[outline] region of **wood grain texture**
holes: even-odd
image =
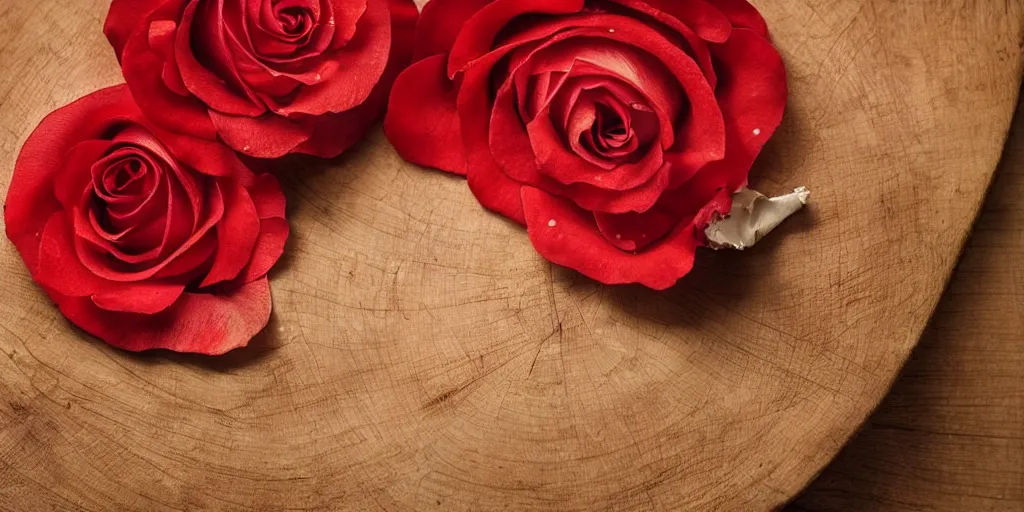
[[[1021,78],[1021,2],[975,1],[806,0],[759,2],[790,69],[792,97],[786,123],[760,162],[755,185],[769,193],[804,184],[815,192],[813,207],[751,253],[701,253],[696,271],[670,292],[598,285],[536,257],[523,230],[480,209],[462,180],[403,164],[376,131],[356,152],[332,164],[291,161],[286,176],[294,236],[286,259],[272,275],[276,310],[269,330],[250,347],[219,360],[161,354],[134,356],[113,350],[71,328],[33,285],[11,246],[0,248],[0,267],[7,290],[0,317],[0,510],[403,510],[764,509],[785,503],[827,463],[879,402],[921,334],[954,265],[999,157]],[[105,0],[7,0],[0,8],[0,162],[9,176],[18,147],[46,112],[118,79],[115,61],[100,35]]]
[[[860,434],[790,508],[789,512],[904,511],[1024,511],[1024,207],[1019,199],[1024,195],[1024,108],[1019,108],[998,174],[957,269],[929,327],[893,389]]]

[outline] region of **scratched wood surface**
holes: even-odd
[[[1019,199],[1024,195],[1024,108],[1019,107],[999,171],[963,255],[931,323],[893,389],[863,429],[787,512],[1024,511],[1024,206]]]
[[[695,273],[670,292],[601,286],[538,259],[521,229],[480,210],[461,180],[402,164],[377,130],[359,150],[336,162],[285,170],[294,237],[273,281],[276,311],[269,329],[251,347],[218,360],[162,354],[130,355],[109,348],[69,326],[30,281],[12,246],[0,243],[0,270],[6,291],[0,314],[0,510],[401,510],[766,509],[788,502],[832,458],[883,397],[920,336],[952,270],[999,158],[1020,83],[1022,4],[1002,1],[783,0],[760,3],[790,69],[792,97],[787,122],[757,168],[755,185],[770,193],[805,184],[815,192],[813,207],[750,253],[701,253]],[[0,11],[0,191],[5,193],[15,154],[31,129],[50,110],[120,78],[100,32],[105,0],[5,0]]]

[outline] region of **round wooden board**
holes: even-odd
[[[748,253],[701,253],[694,273],[669,292],[602,286],[536,257],[523,230],[479,208],[462,180],[403,164],[377,130],[363,146],[338,162],[301,169],[286,177],[294,235],[287,256],[273,276],[275,314],[268,331],[247,348],[220,359],[164,354],[131,355],[109,348],[72,328],[34,286],[9,243],[0,248],[0,267],[7,292],[0,311],[0,510],[400,510],[767,509],[789,500],[830,459],[883,396],[923,329],[957,258],[1000,155],[1020,82],[1023,5],[1009,1],[780,0],[759,2],[790,69],[791,99],[787,121],[759,163],[754,184],[769,193],[805,184],[814,191],[813,206]],[[107,1],[8,0],[0,11],[0,150],[3,194],[20,144],[46,112],[119,79],[116,63],[100,32]]]

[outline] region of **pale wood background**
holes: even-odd
[[[970,1],[811,0],[760,2],[790,69],[792,96],[786,124],[759,163],[757,185],[769,193],[804,184],[815,191],[813,206],[758,249],[744,254],[701,254],[696,272],[669,293],[599,285],[538,259],[521,229],[480,210],[462,180],[402,164],[377,131],[352,155],[327,165],[296,160],[286,178],[294,233],[289,255],[273,275],[276,313],[269,330],[250,347],[219,360],[162,354],[132,356],[109,348],[71,328],[34,287],[10,244],[0,246],[0,270],[6,293],[0,309],[0,504],[3,510],[375,510],[593,509],[677,510],[683,508],[754,510],[785,504],[821,470],[880,401],[925,327],[952,270],[1000,155],[1021,79],[1021,2]],[[119,79],[114,59],[100,32],[106,0],[7,0],[0,7],[0,193],[5,193],[17,148],[46,112]],[[970,410],[943,414],[923,397],[896,416],[970,417]],[[872,474],[878,492],[920,488]],[[825,477],[825,493],[834,499],[842,486]],[[811,492],[800,504],[828,506]]]
[[[960,263],[928,329],[892,391],[856,438],[789,509],[793,512],[902,511],[1024,511],[1024,202],[1024,108],[1018,108],[1005,156]]]

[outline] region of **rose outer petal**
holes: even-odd
[[[218,248],[213,261],[213,266],[199,286],[203,288],[235,278],[251,259],[260,231],[260,221],[256,207],[248,193],[240,184],[225,181],[218,184],[224,198],[225,208],[224,216],[215,228],[218,242]]]
[[[238,152],[259,158],[278,158],[291,152],[310,137],[309,128],[283,117],[268,113],[258,117],[234,116],[210,110],[209,117],[223,141]]]
[[[515,17],[529,13],[544,14],[568,14],[578,12],[584,8],[585,0],[496,0],[476,12],[461,28],[450,53],[448,64],[448,74],[451,79],[472,61],[491,51],[498,33]]]
[[[745,0],[707,0],[726,16],[734,27],[750,29],[761,36],[766,38],[770,36],[767,25],[760,13],[750,3]]]
[[[478,11],[489,4],[492,0],[431,0],[423,8],[415,34],[415,52],[413,56],[414,62],[438,54],[447,54],[452,48],[462,26]]]
[[[248,344],[253,337],[266,327],[271,312],[272,302],[268,280],[263,278],[222,294],[202,294],[184,293],[172,306],[155,315],[144,315],[106,311],[100,308],[88,298],[56,297],[59,308],[69,320],[91,334],[116,347],[135,352],[156,349],[167,349],[179,352],[219,355]]]
[[[121,61],[123,51],[132,33],[139,29],[141,20],[146,20],[152,12],[162,4],[165,0],[113,0],[104,23],[103,31],[114,50],[119,62]]]
[[[139,30],[134,32],[128,40],[122,56],[122,72],[139,108],[155,123],[165,128],[178,133],[186,133],[198,137],[211,140],[216,138],[216,131],[207,114],[206,106],[195,97],[184,97],[169,89],[162,78],[164,63],[149,46],[147,31]]]
[[[98,294],[92,296],[93,303],[103,310],[117,312],[147,314],[155,314],[165,310],[173,305],[181,296],[185,289],[185,285],[158,281],[147,281],[106,293]]]
[[[403,72],[395,83],[384,123],[384,129],[388,139],[402,157],[406,160],[416,164],[465,175],[466,161],[456,104],[457,90],[445,73],[446,56],[435,55],[415,63]]]
[[[286,243],[290,233],[288,222],[283,218],[268,218],[260,220],[260,232],[250,261],[240,274],[237,281],[243,283],[248,283],[265,276],[279,260],[283,254]]]
[[[646,251],[635,253],[624,251],[609,242],[599,231],[592,215],[577,207],[567,200],[553,196],[536,188],[523,187],[522,200],[530,239],[538,253],[550,261],[573,269],[604,284],[617,284],[638,283],[657,290],[668,289],[692,269],[698,240],[690,223],[679,224],[670,235],[660,243]]]
[[[414,4],[409,0],[390,0],[393,39],[388,63],[386,68],[370,95],[363,103],[350,110],[335,114],[331,113],[318,116],[295,116],[310,132],[310,138],[295,148],[294,152],[327,158],[335,157],[360,141],[368,130],[379,118],[387,106],[388,96],[396,79],[408,63],[412,52],[412,35],[418,15]]]
[[[64,168],[66,155],[70,148],[83,140],[97,137],[108,129],[111,118],[135,120],[143,116],[134,104],[126,87],[121,85],[95,92],[51,113],[44,118],[23,145],[16,162],[5,205],[4,214],[7,236],[15,245],[33,276],[37,273],[37,261],[42,230],[53,213],[62,209],[55,194],[55,175]]]
[[[724,45],[714,45],[712,50],[724,74],[716,93],[727,128],[727,153],[723,160],[710,163],[699,171],[683,188],[705,190],[715,184],[734,191],[746,183],[750,168],[766,142],[770,139],[782,121],[787,99],[787,80],[784,64],[779,54],[767,39],[748,29],[735,29],[732,36]]]

